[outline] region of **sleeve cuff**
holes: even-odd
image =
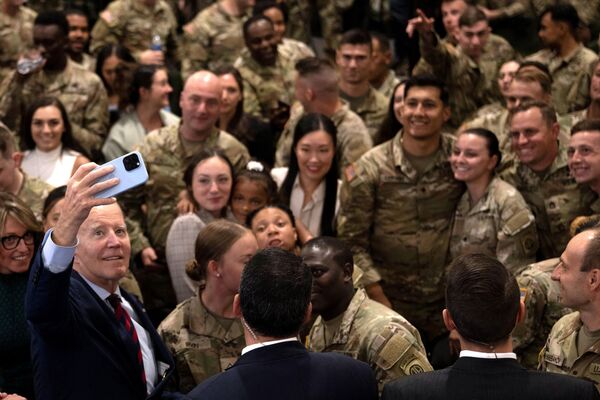
[[[76,248],[79,243],[78,238],[75,246],[70,247],[60,246],[54,243],[52,239],[52,235],[53,229],[50,229],[46,234],[43,243],[42,256],[42,260],[45,267],[47,269],[53,273],[60,273],[66,270],[72,262]]]

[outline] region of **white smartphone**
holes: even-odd
[[[148,179],[148,174],[142,156],[139,152],[134,151],[106,163],[97,168],[107,165],[113,165],[115,168],[113,172],[100,178],[97,182],[101,182],[113,178],[119,178],[119,183],[115,186],[95,194],[95,198],[103,198],[114,197],[127,190],[145,183]]]

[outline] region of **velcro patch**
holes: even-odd
[[[376,363],[381,369],[386,370],[391,368],[402,359],[403,366],[401,366],[403,369],[412,363],[415,357],[404,357],[411,347],[411,343],[406,338],[400,334],[394,334],[379,352]]]
[[[530,225],[533,221],[531,214],[526,210],[521,210],[508,219],[504,225],[502,229],[504,233],[508,236],[513,236]]]

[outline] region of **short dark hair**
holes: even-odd
[[[460,256],[453,260],[449,267],[446,286],[446,306],[461,336],[465,339],[472,342],[491,346],[507,338],[515,327],[517,315],[520,307],[520,291],[516,280],[500,261],[487,255],[474,253]]]
[[[588,272],[594,269],[600,268],[600,229],[596,228],[591,230],[592,236],[586,246],[582,257],[581,268],[580,270],[583,272]]]
[[[262,14],[257,14],[259,15],[254,15],[245,21],[243,25],[243,36],[245,41],[247,42],[248,40],[248,32],[250,27],[254,24],[260,21],[266,21],[272,28],[273,26],[273,22],[266,16]]]
[[[59,28],[66,37],[69,33],[69,26],[68,21],[64,12],[56,10],[47,10],[39,13],[34,21],[34,25],[45,26],[57,25]]]
[[[512,120],[516,114],[527,111],[533,108],[539,108],[543,121],[549,126],[550,126],[557,122],[557,118],[555,109],[550,105],[541,101],[535,100],[526,100],[514,109],[510,111],[508,119],[508,123],[511,124]]]
[[[459,27],[470,27],[481,21],[488,21],[488,19],[481,9],[475,6],[470,5],[466,7],[466,8],[461,15],[458,22]]]
[[[334,235],[334,230],[335,210],[337,197],[338,179],[337,129],[331,119],[322,114],[314,113],[307,113],[300,118],[296,125],[294,132],[293,140],[290,153],[289,169],[279,191],[280,201],[286,204],[290,204],[291,197],[294,184],[299,173],[299,167],[295,149],[302,138],[308,134],[320,130],[326,133],[331,139],[334,151],[334,155],[332,163],[324,178],[325,186],[325,194],[323,207],[320,222],[321,233],[324,235]]]
[[[487,129],[478,127],[465,129],[462,133],[467,134],[472,134],[478,136],[482,138],[486,141],[487,150],[490,157],[497,156],[497,161],[496,168],[500,165],[502,158],[502,154],[499,147],[499,142],[497,137],[494,133]]]
[[[540,16],[540,21],[545,15],[549,13],[551,18],[555,22],[563,22],[569,25],[572,35],[577,37],[576,32],[580,25],[581,20],[576,9],[573,5],[566,1],[557,1],[545,7]]]
[[[66,196],[67,185],[63,185],[57,187],[50,191],[44,202],[42,214],[42,219],[45,220],[56,203]]]
[[[571,129],[571,137],[578,133],[584,131],[591,131],[600,132],[600,119],[585,119],[580,121],[574,125]]]
[[[272,8],[276,8],[280,10],[282,14],[284,19],[284,23],[288,23],[288,11],[286,3],[280,3],[276,1],[272,0],[263,1],[257,2],[253,8],[253,15],[261,15],[267,10]]]
[[[339,48],[343,45],[367,45],[371,51],[372,47],[371,36],[367,30],[361,29],[352,29],[343,33],[343,34],[340,40],[338,48]]]
[[[416,75],[410,78],[406,81],[404,92],[405,100],[410,89],[413,87],[434,87],[440,90],[440,98],[444,105],[448,105],[449,95],[446,87],[442,81],[436,77],[432,75],[428,74],[419,74],[421,75]]]
[[[110,56],[115,55],[119,59],[129,64],[135,64],[136,62],[129,50],[123,46],[119,44],[108,44],[101,47],[97,55],[96,60],[96,67],[95,71],[102,81],[109,95],[113,94],[113,90],[105,79],[102,70],[105,62]]]
[[[250,327],[259,335],[277,338],[296,336],[305,319],[307,310],[310,302],[312,283],[312,273],[299,256],[279,248],[268,248],[259,251],[249,260],[242,273],[239,292],[240,305],[243,318]]]
[[[376,40],[379,44],[379,46],[382,52],[386,52],[390,50],[390,41],[388,37],[384,34],[380,32],[374,31],[369,32],[369,33],[372,39]]]
[[[338,265],[342,267],[347,264],[353,265],[354,261],[352,252],[349,246],[343,241],[334,237],[324,236],[319,236],[310,240],[304,244],[303,249],[307,249],[313,247],[320,249],[326,248],[330,251],[333,259]]]
[[[83,17],[85,17],[89,25],[89,18],[87,14],[82,10],[78,8],[69,8],[63,11],[66,17],[70,16],[71,15],[77,15]]]

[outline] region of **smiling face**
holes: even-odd
[[[125,276],[129,266],[131,247],[122,211],[116,203],[111,205],[95,207],[91,210],[88,217],[81,226],[78,233],[79,243],[76,250],[74,260],[74,268],[87,279],[112,293],[121,278]]]
[[[47,231],[55,226],[61,214],[62,210],[65,201],[63,197],[62,199],[57,201],[48,212],[46,217],[43,222],[44,231]]]
[[[512,81],[518,70],[520,65],[515,61],[508,61],[502,65],[499,71],[497,81],[498,79],[498,84],[502,95],[505,97],[508,95],[509,88]]]
[[[336,53],[336,62],[338,66],[341,80],[348,83],[355,84],[367,81],[369,78],[369,73],[371,66],[371,47],[366,44],[359,44],[355,45],[351,44],[342,44]]]
[[[243,177],[237,179],[231,198],[231,208],[234,215],[241,224],[245,224],[247,215],[251,212],[267,204],[269,197],[264,183]]]
[[[393,108],[394,110],[394,114],[398,121],[402,121],[402,111],[404,104],[404,94],[405,84],[400,84],[396,89],[394,93],[394,104]]]
[[[317,182],[321,182],[332,166],[335,150],[331,136],[323,130],[319,130],[304,135],[298,142],[294,150],[298,161],[298,167],[301,178]]]
[[[449,107],[445,106],[440,97],[440,90],[436,87],[423,86],[425,87],[412,86],[409,90],[404,100],[404,105],[402,111],[402,122],[405,133],[415,140],[437,140],[440,134],[443,124],[447,121],[450,116],[450,112]]]
[[[247,30],[246,45],[252,57],[261,65],[272,65],[276,64],[278,40],[274,30],[273,24],[265,20],[259,20],[249,26]]]
[[[192,191],[193,197],[200,207],[214,215],[215,217],[219,217],[222,211],[227,205],[231,191],[232,185],[232,177],[230,167],[225,161],[215,156],[202,161],[195,167],[192,179]]]
[[[242,96],[240,88],[235,78],[232,74],[227,74],[219,76],[219,77],[222,88],[221,113],[224,115],[233,115],[239,102],[242,100]]]
[[[596,131],[581,131],[571,136],[568,149],[568,163],[571,174],[579,184],[588,184],[595,189],[600,187],[600,132]]]
[[[258,212],[253,219],[251,228],[257,240],[260,249],[272,247],[278,247],[288,251],[294,251],[296,246],[297,234],[292,222],[289,218],[288,214],[278,208],[273,207],[269,207]]]
[[[446,1],[442,2],[441,6],[442,16],[442,21],[448,35],[455,38],[458,36],[458,32],[459,26],[458,22],[462,14],[467,6],[464,0],[456,0],[454,1]]]
[[[67,19],[69,24],[68,45],[70,52],[77,54],[83,53],[86,45],[89,39],[89,30],[88,21],[86,17],[81,15],[75,14],[68,14]]]
[[[519,112],[514,115],[512,119],[510,133],[512,149],[518,157],[521,163],[536,171],[540,172],[550,167],[558,152],[558,139],[559,127],[557,123],[549,126],[543,118],[539,108],[534,107],[525,111]]]
[[[468,56],[475,60],[479,60],[487,43],[491,31],[488,25],[487,21],[480,21],[471,26],[461,26],[459,29],[457,38],[460,46]]]
[[[497,156],[490,156],[486,139],[478,135],[467,133],[459,134],[459,136],[455,143],[452,154],[449,159],[454,175],[455,179],[468,183],[479,181],[481,179],[491,179],[492,172],[497,164]]]
[[[23,240],[18,240],[18,244],[15,248],[8,250],[3,247],[5,246],[0,244],[0,274],[22,273],[27,271],[34,252],[34,247],[33,240],[28,244]],[[1,237],[6,238],[12,236],[16,236],[21,237],[27,234],[27,229],[23,224],[13,217],[7,214]]]
[[[180,96],[180,105],[182,112],[182,126],[189,135],[203,137],[213,129],[220,115],[220,111],[222,94],[222,89],[219,78],[211,73],[202,71],[190,76],[186,82],[184,89]]]
[[[64,123],[60,111],[56,106],[50,105],[51,106],[41,107],[34,112],[31,124],[31,132],[33,140],[39,150],[47,152],[55,149],[61,144],[61,140],[64,130]]]
[[[116,70],[120,62],[120,60],[117,56],[113,54],[106,58],[102,66],[101,71],[104,79],[110,88],[114,88],[114,85],[116,77]]]
[[[519,105],[528,100],[536,100],[549,103],[550,97],[544,91],[540,83],[536,81],[524,81],[516,79],[518,80],[512,80],[505,95],[506,104],[509,111],[516,109]]]
[[[150,104],[152,104],[154,107],[163,108],[169,105],[169,95],[173,90],[169,83],[168,78],[167,71],[163,69],[157,69],[153,76],[151,85],[150,90],[144,88],[140,89],[147,93],[147,98]]]

